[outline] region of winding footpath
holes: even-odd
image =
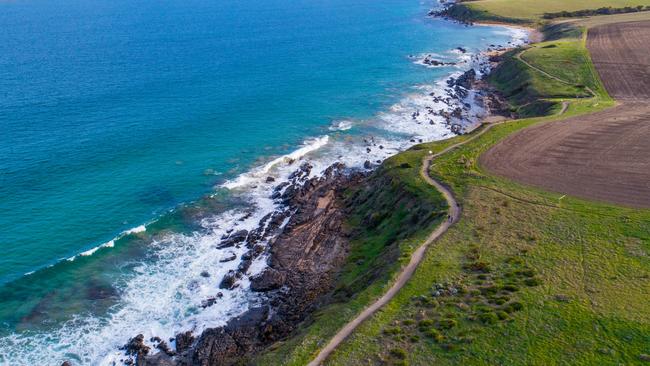
[[[393,298],[412,276],[425,254],[428,247],[447,231],[449,227],[458,221],[460,217],[460,208],[451,191],[451,190],[430,176],[429,172],[432,160],[448,152],[474,140],[489,130],[494,126],[506,122],[502,121],[488,125],[469,139],[450,146],[435,154],[428,154],[423,159],[420,174],[427,183],[434,187],[443,195],[447,202],[449,207],[448,214],[449,218],[439,225],[413,253],[407,266],[403,268],[396,281],[385,294],[365,309],[341,329],[307,366],[316,366],[321,365],[334,350],[362,323],[376,312]]]
[[[483,128],[477,133],[468,139],[450,146],[435,154],[428,154],[423,159],[420,174],[425,181],[442,193],[449,206],[449,218],[435,229],[412,255],[408,265],[403,268],[396,281],[385,294],[365,309],[341,329],[307,366],[320,366],[329,356],[354,330],[393,298],[412,276],[425,254],[428,247],[447,231],[449,227],[458,221],[460,217],[460,207],[455,199],[451,190],[433,178],[429,173],[432,161],[450,151],[475,140],[495,126],[508,122],[508,119],[496,122],[483,124]],[[557,113],[558,117],[564,114],[570,105],[569,101],[563,101],[561,110]],[[546,74],[543,70],[538,69],[519,58],[520,53],[516,57],[529,67]],[[568,84],[567,82],[550,75],[548,76]],[[587,88],[591,93],[595,95],[591,89]]]
[[[545,71],[531,64],[525,60],[522,56],[526,51],[531,50],[530,49],[525,49],[515,55],[516,59],[524,64],[528,67],[538,72],[547,77],[567,85],[573,86],[577,87],[577,85],[571,82],[566,81],[553,75],[552,75]],[[587,86],[583,86],[585,90],[589,92],[593,98],[597,96],[597,95],[591,88]]]
[[[359,326],[393,298],[412,276],[425,254],[428,247],[447,231],[460,217],[460,208],[451,190],[430,176],[429,171],[433,160],[448,152],[476,139],[488,131],[494,126],[507,122],[507,120],[488,124],[478,133],[466,140],[450,146],[435,154],[429,154],[424,157],[420,172],[423,179],[430,185],[436,188],[445,198],[449,206],[449,219],[439,225],[417,249],[412,255],[408,265],[402,269],[395,282],[385,294],[366,308],[340,330],[307,366],[320,366],[347,337]],[[565,84],[570,85],[576,85],[561,79],[544,71],[529,63],[521,57],[525,50],[514,56],[528,67],[548,77]],[[557,116],[563,115],[571,104],[567,101],[562,101],[562,107]],[[586,90],[596,98],[596,93],[590,88],[585,86]]]

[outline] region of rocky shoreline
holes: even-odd
[[[332,165],[319,176],[310,178],[312,167],[309,163],[304,163],[289,177],[289,181],[278,184],[272,193],[272,198],[282,203],[283,208],[264,217],[257,228],[249,232],[244,230],[232,232],[223,237],[217,247],[222,248],[245,245],[248,250],[237,269],[225,275],[219,287],[223,289],[233,289],[245,275],[254,259],[264,255],[268,257],[268,267],[261,273],[250,278],[250,289],[263,295],[260,302],[222,327],[208,329],[197,335],[189,331],[178,333],[175,338],[167,340],[154,337],[146,342],[141,334],[131,338],[123,348],[126,357],[121,360],[125,365],[153,366],[210,365],[228,365],[246,361],[253,355],[268,346],[291,335],[297,326],[326,301],[335,284],[337,275],[347,259],[350,231],[345,227],[346,211],[343,194],[348,188],[365,183],[370,171],[352,170],[340,163]],[[445,98],[463,100],[471,90],[478,92],[482,105],[492,114],[508,115],[508,108],[501,98],[491,90],[485,81],[478,77],[473,68],[458,77],[447,79],[448,94]],[[450,112],[440,111],[445,119],[450,130],[458,134],[463,133],[454,120],[463,118],[463,107]],[[218,305],[218,295],[203,301],[202,307]],[[266,247],[259,244],[266,240],[270,243]],[[367,161],[366,169],[374,165]],[[490,62],[498,62],[498,58],[492,58]]]
[[[225,365],[244,363],[257,353],[274,343],[290,336],[299,324],[307,319],[314,310],[326,303],[336,283],[337,276],[346,261],[350,245],[350,233],[345,224],[347,214],[343,194],[348,188],[367,183],[370,173],[378,162],[367,160],[361,170],[350,169],[340,163],[334,164],[314,178],[310,163],[304,163],[290,175],[288,180],[275,185],[271,197],[281,208],[263,217],[254,230],[230,231],[216,244],[216,248],[243,247],[247,249],[236,270],[229,271],[221,280],[218,288],[226,290],[240,286],[243,279],[250,280],[250,290],[261,295],[259,300],[241,315],[228,321],[224,326],[207,329],[200,334],[185,331],[166,341],[155,336],[147,340],[140,334],[130,339],[121,349],[125,355],[119,361],[126,365],[174,366],[189,365]],[[464,128],[474,104],[481,106],[490,115],[511,117],[507,103],[483,79],[500,60],[500,53],[511,46],[491,45],[487,53],[472,56],[471,63],[473,67],[458,76],[447,79],[443,94],[430,93],[428,96],[434,104],[443,103],[448,108],[437,110],[429,107],[412,115],[413,122],[420,124],[436,116],[442,117],[444,126],[457,135],[465,133]],[[268,267],[257,275],[249,277],[248,273],[254,259],[266,258]],[[217,306],[222,295],[219,291],[214,297],[205,298],[200,307]],[[424,63],[434,67],[444,62],[428,57]],[[275,178],[268,176],[265,183],[275,183]],[[456,52],[467,53],[466,49],[458,47]],[[221,261],[237,260],[235,256]]]
[[[168,341],[154,338],[150,340],[158,352],[145,344],[143,336],[138,334],[123,347],[126,357],[121,361],[128,365],[228,365],[244,360],[250,355],[279,340],[287,337],[324,299],[333,286],[337,272],[345,262],[349,246],[348,237],[344,224],[344,206],[341,195],[348,187],[360,183],[368,173],[347,169],[343,164],[333,164],[320,177],[308,178],[312,167],[307,162],[291,175],[290,181],[277,185],[273,193],[274,198],[283,202],[286,209],[269,215],[262,220],[258,228],[250,232],[234,232],[220,242],[220,246],[246,245],[249,249],[237,271],[232,271],[223,278],[220,287],[229,288],[236,286],[254,258],[261,255],[268,255],[268,267],[260,274],[249,279],[251,291],[263,293],[261,304],[251,308],[241,315],[232,319],[224,326],[205,330],[202,334],[180,333]],[[256,243],[274,235],[265,249]],[[217,298],[206,301],[204,306],[212,306],[218,302]],[[169,343],[175,344],[175,350],[170,347]]]

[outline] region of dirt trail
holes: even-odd
[[[589,115],[533,126],[508,137],[480,157],[480,164],[493,173],[530,185],[583,198],[635,207],[650,208],[650,119],[650,55],[647,46],[650,42],[650,21],[601,25],[589,30],[587,42],[595,66],[607,90],[620,104],[616,107]]]
[[[650,207],[650,126],[650,107],[647,102],[646,90],[638,90],[639,86],[650,83],[648,68],[648,51],[642,44],[650,44],[650,22],[603,25],[589,32],[588,45],[599,73],[611,95],[628,102],[615,108],[587,116],[572,118],[562,121],[534,126],[512,136],[490,150],[481,157],[481,163],[493,172],[528,183],[584,197],[606,200],[636,206]],[[432,160],[477,138],[499,123],[489,125],[469,139],[451,146],[435,154],[425,156],[420,173],[425,181],[440,191],[448,202],[450,219],[440,224],[413,254],[407,266],[401,271],[396,281],[384,295],[369,306],[341,329],[308,365],[313,366],[321,365],[334,350],[361,324],[392,299],[412,276],[425,254],[428,247],[460,218],[460,209],[451,191],[429,175],[429,170]],[[633,42],[625,42],[622,37],[639,37]],[[559,114],[566,112],[569,104],[565,101]],[[517,55],[520,59],[534,69],[546,74],[543,70],[531,66]],[[604,56],[616,55],[613,62]],[[634,72],[620,72],[626,68]],[[643,83],[632,79],[640,77]],[[635,53],[636,57],[629,57],[629,53]]]
[[[552,79],[567,85],[576,86],[574,83],[564,80],[552,75],[541,69],[531,64],[525,60],[522,56],[528,49],[525,49],[515,55],[515,58],[526,65],[528,67]],[[584,86],[584,89],[590,93],[592,97],[596,97],[596,93],[588,86]]]
[[[448,152],[474,140],[495,126],[506,121],[487,125],[480,131],[470,138],[464,141],[450,146],[435,154],[429,154],[423,158],[420,174],[426,182],[434,187],[443,194],[449,206],[449,218],[439,225],[417,249],[413,253],[407,266],[403,268],[396,281],[385,294],[365,309],[341,329],[307,366],[316,366],[321,365],[334,350],[362,323],[392,299],[407,282],[412,276],[418,265],[423,259],[428,247],[440,237],[452,225],[460,219],[460,208],[451,191],[429,175],[429,170],[432,160]]]

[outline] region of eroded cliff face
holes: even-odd
[[[221,242],[232,246],[248,237],[249,257],[265,254],[269,255],[269,267],[251,279],[251,290],[264,293],[262,304],[229,321],[225,326],[206,330],[202,334],[180,333],[175,339],[176,353],[163,349],[154,354],[135,348],[131,351],[137,365],[228,365],[240,362],[266,346],[289,335],[327,296],[334,286],[336,275],[345,262],[349,248],[349,232],[345,226],[345,202],[342,193],[352,185],[358,184],[364,178],[364,174],[347,170],[342,164],[335,164],[326,170],[322,177],[307,179],[311,166],[303,165],[295,172],[290,184],[279,185],[274,193],[275,198],[283,200],[287,209],[262,220],[259,231],[248,233],[235,233]],[[247,267],[227,275],[221,286],[237,286],[238,277]],[[274,235],[266,252],[262,252],[254,241]]]

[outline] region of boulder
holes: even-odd
[[[251,282],[250,287],[252,291],[259,292],[264,292],[274,290],[280,288],[284,284],[285,278],[284,274],[272,268],[267,268],[266,270],[250,279]]]
[[[130,339],[127,344],[119,349],[124,350],[127,355],[137,355],[141,353],[145,355],[149,352],[150,348],[144,344],[144,337],[142,334],[138,334],[138,335]]]
[[[175,353],[169,346],[165,341],[161,340],[156,346],[157,350],[158,349],[163,353],[169,356],[173,356],[176,354]]]
[[[233,261],[237,258],[237,255],[235,253],[231,252],[227,254],[227,256],[220,260],[218,261],[222,263]]]
[[[195,339],[191,331],[187,331],[182,333],[178,333],[175,338],[176,352],[181,353],[188,349],[191,346]]]
[[[223,278],[219,286],[219,288],[224,289],[233,289],[238,278],[236,271],[230,270]]]
[[[245,241],[248,235],[248,231],[246,230],[240,230],[222,239],[221,243],[216,247],[219,249],[230,247]]]

